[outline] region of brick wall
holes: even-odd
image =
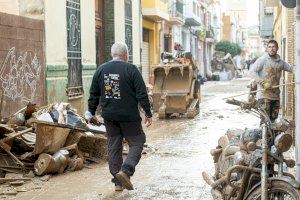
[[[35,103],[39,105],[43,105],[46,103],[45,96],[45,69],[44,46],[44,22],[40,20],[36,20],[19,16],[2,13],[0,13],[0,89],[0,98],[3,94],[2,116],[7,116],[12,114],[23,107],[29,102]]]
[[[287,20],[288,20],[286,24],[288,33],[287,34],[287,46],[288,50],[287,55],[287,62],[293,66],[297,65],[296,64],[295,53],[296,49],[295,42],[295,34],[296,30],[295,23],[295,18],[294,9],[288,9],[287,13],[288,17]],[[294,85],[290,85],[286,87],[287,94],[286,95],[286,117],[291,120],[295,120],[295,87]],[[286,82],[293,82],[295,79],[294,74],[288,73],[287,72],[286,78]],[[291,131],[292,134],[294,134],[294,131]]]

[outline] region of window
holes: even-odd
[[[68,98],[71,99],[81,98],[84,93],[83,89],[82,72],[82,65],[81,42],[81,15],[80,11],[81,7],[80,0],[70,0],[66,1],[66,5],[67,35],[67,56],[69,69],[68,67],[68,79],[67,90],[66,90]]]
[[[186,33],[184,32],[182,32],[182,46],[185,50],[186,48]]]
[[[183,14],[183,2],[181,0],[177,0],[176,3],[176,9],[179,13]]]

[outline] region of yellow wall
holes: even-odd
[[[222,19],[223,23],[223,33],[222,40],[227,40],[231,41],[231,25],[230,16],[225,16],[224,14]]]
[[[149,56],[150,66],[153,67],[153,65],[158,64],[159,62],[159,39],[158,34],[159,36],[157,25],[155,22],[144,19],[143,20],[143,28],[148,29],[149,31],[149,47],[150,45]]]
[[[168,13],[168,4],[163,2],[164,1],[158,0],[142,0],[142,8],[149,8],[158,9],[166,13]]]

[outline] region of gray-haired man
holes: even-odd
[[[100,99],[100,104],[107,132],[109,157],[109,166],[110,172],[113,176],[112,182],[115,184],[115,191],[122,191],[123,187],[129,190],[134,189],[129,178],[135,173],[135,168],[141,157],[141,155],[146,138],[141,125],[141,119],[138,107],[138,103],[141,105],[145,112],[145,122],[147,127],[152,124],[152,115],[148,96],[145,84],[141,75],[136,66],[128,63],[128,49],[125,43],[115,43],[111,49],[112,60],[100,66],[95,73],[90,90],[90,97],[88,102],[89,112],[94,115]],[[122,157],[123,143],[123,138],[125,138],[129,145],[129,151],[124,163]]]

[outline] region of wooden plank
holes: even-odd
[[[29,181],[32,179],[28,178],[0,178],[0,183],[10,182],[15,181],[23,180],[24,181]]]

